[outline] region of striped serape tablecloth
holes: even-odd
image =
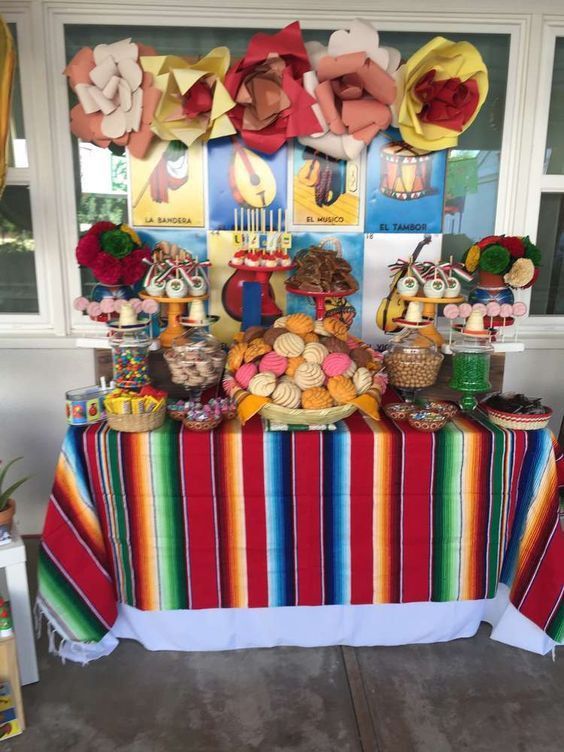
[[[499,582],[509,585],[513,605],[559,643],[564,637],[563,583],[564,535],[559,528],[557,447],[549,430],[527,432],[499,429],[480,417],[460,416],[436,434],[425,434],[383,418],[379,423],[355,414],[330,432],[267,432],[257,417],[244,426],[233,420],[210,433],[194,433],[169,420],[152,434],[116,433],[104,424],[68,430],[58,464],[41,543],[38,607],[61,638],[83,644],[100,641],[116,620],[118,602],[148,610],[448,601],[493,598]]]

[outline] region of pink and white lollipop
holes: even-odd
[[[75,310],[82,312],[86,311],[89,304],[88,298],[82,296],[75,299],[73,303],[73,306]]]
[[[96,302],[90,302],[87,307],[86,311],[90,318],[95,319],[101,315],[102,311],[100,303]]]
[[[459,313],[460,317],[464,318],[468,318],[470,315],[472,311],[472,306],[468,303],[462,303],[459,307]]]
[[[111,297],[107,297],[100,300],[100,305],[102,313],[109,314],[115,312],[115,300]]]
[[[495,301],[490,301],[486,306],[486,314],[491,318],[498,316],[500,313],[500,304]]]
[[[527,305],[523,302],[518,302],[514,303],[512,310],[513,316],[518,318],[526,315],[527,311]]]
[[[138,314],[141,312],[142,308],[142,301],[137,298],[133,298],[129,300],[129,301],[134,311]]]
[[[159,309],[159,304],[154,300],[149,298],[142,301],[141,308],[142,311],[147,314],[152,315],[157,313]]]
[[[482,315],[486,315],[487,307],[482,303],[475,303],[477,304],[473,304],[472,309],[473,311],[478,313]]]
[[[513,312],[513,307],[511,304],[505,303],[500,306],[500,313],[501,317],[505,319],[506,318],[511,317]]]
[[[444,317],[450,320],[456,319],[460,314],[460,310],[458,305],[454,304],[446,304],[443,310]]]

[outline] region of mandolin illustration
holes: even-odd
[[[276,196],[277,188],[275,177],[267,161],[254,152],[240,144],[237,140],[233,137],[233,155],[229,171],[229,180],[232,193],[235,199],[239,204],[253,208],[265,208],[272,204]]]

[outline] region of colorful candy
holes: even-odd
[[[116,385],[121,388],[139,388],[149,383],[150,379],[148,371],[148,366],[147,349],[143,346],[120,347],[114,346],[112,355],[113,363],[114,378]]]

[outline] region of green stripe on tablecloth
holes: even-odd
[[[109,514],[113,514],[116,526],[116,545],[119,550],[118,559],[125,564],[121,569],[123,576],[123,587],[126,603],[135,605],[135,597],[132,573],[134,569],[131,557],[130,535],[127,517],[127,507],[126,490],[122,483],[120,460],[122,454],[120,444],[120,435],[118,431],[109,430],[105,432],[106,441],[105,446],[111,485],[110,493],[106,498]]]
[[[556,643],[564,643],[564,604],[561,604],[547,626],[546,632]]]
[[[433,561],[432,600],[441,601],[458,600],[460,585],[460,550],[462,526],[462,518],[461,505],[462,501],[461,476],[462,464],[464,456],[464,434],[452,422],[436,434],[436,456],[434,486],[433,521]]]
[[[509,488],[505,483],[505,472],[506,462],[511,459],[514,448],[513,432],[503,430],[492,423],[488,423],[487,427],[493,435],[491,478],[491,492],[489,496],[489,534],[488,549],[486,553],[488,564],[488,576],[486,597],[493,598],[496,592],[499,580],[500,556],[499,543],[501,539],[502,512],[509,500]]]
[[[85,642],[96,642],[102,639],[108,630],[93,613],[89,606],[66,578],[62,576],[56,566],[44,550],[40,548],[38,571],[38,577],[39,589],[42,597],[49,605],[54,617],[58,619],[70,633],[68,637],[74,640]]]
[[[152,473],[155,509],[156,534],[158,543],[161,609],[179,609],[188,608],[186,560],[186,543],[184,533],[181,484],[179,469],[179,445],[177,424],[169,421],[151,435],[151,453]]]

